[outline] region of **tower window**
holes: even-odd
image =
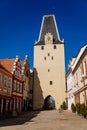
[[[50,56],[50,53],[48,53],[48,56]]]
[[[41,50],[44,50],[44,46],[41,46]]]
[[[44,57],[44,60],[46,60],[46,57]]]
[[[54,82],[50,81],[50,85],[54,84],[52,83]]]
[[[53,61],[53,56],[51,58]]]
[[[48,72],[50,72],[50,69],[48,69]]]
[[[57,48],[55,44],[54,47],[55,50]]]

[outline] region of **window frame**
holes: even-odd
[[[2,84],[2,74],[0,72],[0,87]]]

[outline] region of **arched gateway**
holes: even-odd
[[[55,109],[55,99],[51,96],[50,95],[46,97],[44,103],[44,109],[48,110]]]

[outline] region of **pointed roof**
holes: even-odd
[[[43,18],[42,23],[40,31],[39,38],[36,44],[44,44],[44,37],[46,34],[47,33],[51,33],[53,36],[53,43],[57,43],[61,42],[59,35],[59,34],[56,22],[55,17],[54,15],[47,15],[43,16]]]

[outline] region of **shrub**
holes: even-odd
[[[76,107],[77,114],[80,114],[81,109],[81,105],[82,104],[78,103],[77,102]]]
[[[76,110],[76,107],[72,102],[71,107],[72,112],[74,112],[75,114]]]
[[[82,104],[78,103],[77,102],[76,107],[77,114],[81,114],[84,118],[87,118],[87,105],[86,107],[84,103]],[[70,109],[73,109],[73,105],[71,106],[72,108]]]
[[[81,111],[83,113],[81,113],[84,118],[86,118],[87,116],[87,106],[86,106],[82,104]]]
[[[64,101],[60,107],[64,110],[68,109],[67,108],[66,102]]]
[[[85,117],[87,117],[87,106],[85,106],[84,118]]]
[[[83,117],[85,114],[85,104],[80,104],[80,115],[81,113]]]

